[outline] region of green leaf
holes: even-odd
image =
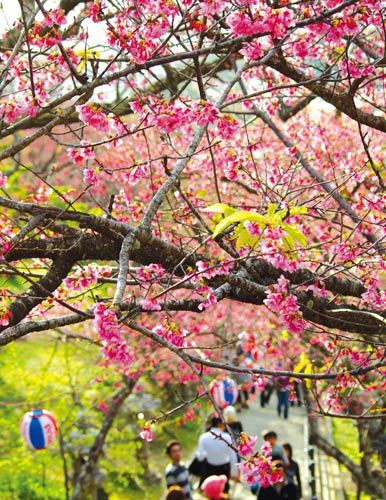
[[[220,234],[231,225],[238,222],[243,222],[247,221],[256,222],[260,225],[265,226],[267,221],[266,217],[255,213],[243,210],[240,210],[225,218],[217,225],[215,230],[213,234],[213,238],[217,237]]]
[[[237,236],[236,244],[236,248],[239,249],[243,246],[246,245],[250,245],[251,247],[251,240],[256,238],[251,236],[251,235],[247,229],[246,229],[241,225],[239,225],[236,232],[236,238]]]
[[[207,194],[207,189],[203,189],[199,190],[196,194],[196,197],[200,198],[204,198]]]
[[[284,247],[286,251],[292,251],[295,247],[295,243],[293,238],[288,234],[284,236],[283,236],[282,240],[283,240]]]
[[[267,216],[269,221],[272,222],[273,222],[275,213],[278,207],[278,204],[274,203],[269,203],[268,206]]]
[[[307,240],[304,234],[298,229],[293,225],[285,224],[283,224],[283,228],[292,238],[296,240],[303,246],[307,246]]]
[[[307,214],[308,210],[307,207],[299,206],[301,207],[292,207],[289,209],[290,215],[296,215]]]
[[[235,209],[234,209],[228,205],[223,203],[217,203],[215,204],[203,209],[204,212],[220,213],[221,214],[229,215],[235,212]]]

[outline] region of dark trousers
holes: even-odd
[[[204,480],[208,477],[209,477],[213,475],[223,475],[227,476],[228,480],[225,486],[224,491],[226,494],[229,490],[229,486],[230,470],[230,463],[225,464],[221,465],[213,465],[209,463],[206,460],[205,464],[204,469],[202,472],[202,474],[200,482],[200,487]]]
[[[288,418],[289,400],[289,391],[279,391],[278,394],[278,403],[277,408],[278,414],[280,417],[282,407],[284,407],[284,418],[286,419]]]
[[[269,403],[270,398],[273,391],[273,387],[270,385],[269,385],[265,387],[265,389],[261,392],[260,397],[260,403],[261,407],[263,407],[267,404]]]

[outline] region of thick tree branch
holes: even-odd
[[[35,307],[47,298],[62,284],[63,280],[71,270],[75,260],[72,257],[64,256],[62,258],[54,260],[47,274],[34,284],[31,287],[26,293],[21,294],[9,308],[11,315],[8,326],[12,326],[17,324],[27,316],[32,310]],[[4,327],[0,327],[0,331],[4,330]]]
[[[285,76],[299,83],[301,83],[314,94],[320,97],[340,111],[359,123],[380,131],[386,132],[386,120],[382,117],[375,114],[369,114],[358,109],[354,104],[351,96],[343,93],[336,93],[332,90],[327,89],[327,87],[321,83],[309,81],[309,79],[288,62],[284,57],[272,57],[268,63],[268,65]]]

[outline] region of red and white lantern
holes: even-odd
[[[211,382],[209,386],[209,391],[214,400],[219,407],[222,408],[232,405],[237,401],[238,393],[237,385],[233,379],[229,378],[223,378],[219,379],[216,379]]]

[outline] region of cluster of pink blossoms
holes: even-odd
[[[333,412],[337,414],[341,413],[346,410],[346,405],[343,401],[340,394],[339,395],[335,389],[336,388],[328,388],[325,395],[324,402],[325,409],[329,412]]]
[[[363,352],[349,348],[343,348],[340,353],[340,357],[348,357],[351,362],[356,365],[362,367],[366,367],[370,365],[370,358],[368,353],[367,352]]]
[[[267,296],[263,303],[273,312],[278,312],[288,331],[294,333],[300,333],[306,327],[306,323],[303,318],[295,296],[288,293],[288,287],[289,283],[283,275],[281,275],[276,284],[266,292]]]
[[[129,173],[123,173],[122,176],[123,180],[127,181],[129,184],[134,185],[136,184],[146,176],[148,172],[150,167],[150,163],[144,163],[139,165],[138,165],[131,169]]]
[[[136,270],[136,274],[138,278],[141,282],[150,281],[156,279],[162,278],[165,274],[165,270],[162,265],[153,263],[149,265],[137,268]]]
[[[161,43],[161,37],[167,33],[170,28],[172,19],[178,14],[178,10],[174,2],[166,0],[148,0],[144,1],[131,2],[127,8],[122,8],[119,13],[115,18],[114,29],[108,30],[107,37],[107,41],[111,46],[118,47],[126,52],[133,62],[138,64],[143,63],[154,56]],[[91,12],[93,19],[99,20],[101,8],[95,9]]]
[[[366,305],[371,305],[371,307],[375,307],[381,310],[386,307],[386,290],[381,290],[378,286],[378,278],[371,278],[368,283],[366,292],[362,294],[362,299]]]
[[[244,10],[239,10],[228,16],[227,21],[232,29],[235,36],[252,35],[260,33],[265,33],[269,34],[274,38],[280,38],[284,36],[289,28],[295,24],[293,11],[287,8],[272,9],[263,1],[257,1],[252,9]]]
[[[245,457],[253,454],[255,445],[258,438],[249,436],[244,432],[241,432],[239,437],[238,440],[238,451],[241,456]]]
[[[133,363],[134,359],[133,355],[130,351],[126,342],[122,335],[115,311],[106,307],[105,303],[99,303],[95,306],[94,313],[94,322],[99,339],[103,342],[102,352],[104,356],[108,361],[113,363],[122,369],[126,369]]]
[[[82,147],[74,148],[68,148],[67,152],[70,159],[77,165],[83,165],[86,160],[91,160],[95,158],[95,153],[93,148],[88,145],[87,141],[82,140],[80,143]]]
[[[65,15],[64,10],[60,8],[56,8],[56,9],[51,10],[46,13],[44,19],[40,24],[41,26],[46,27],[52,27],[55,25],[59,26],[64,24],[66,23],[66,19]]]
[[[156,299],[152,298],[146,298],[141,300],[140,299],[139,303],[143,310],[146,311],[159,311],[161,310],[161,306],[157,301]]]
[[[162,324],[163,325],[158,325],[154,327],[152,331],[169,342],[173,345],[177,347],[183,347],[185,344],[185,338],[187,333],[185,330],[181,330],[175,322],[169,322],[166,318]]]
[[[372,65],[360,66],[353,61],[349,60],[349,61],[342,59],[339,64],[339,71],[343,77],[358,78],[365,77],[371,75],[375,71],[375,67]]]
[[[83,268],[79,268],[69,277],[64,280],[64,284],[67,289],[79,291],[83,289],[87,288],[91,285],[97,283],[98,279],[104,277],[106,278],[110,276],[111,272],[111,268],[107,266],[90,265]]]
[[[200,261],[202,260],[196,262],[196,268],[200,274],[197,278],[197,282],[201,277],[210,279],[211,278],[220,275],[224,275],[231,271],[234,265],[232,262],[224,263],[220,265],[213,266],[210,262],[206,261]],[[192,281],[196,281],[196,277],[194,277]]]
[[[217,303],[217,299],[214,293],[212,288],[206,286],[202,286],[195,290],[199,291],[198,290],[202,292],[202,288],[206,288],[208,292],[204,301],[198,305],[198,309],[202,311],[206,310]]]
[[[144,124],[157,127],[161,131],[165,133],[171,133],[182,128],[190,126],[195,123],[200,126],[213,125],[212,133],[216,134],[223,139],[228,139],[232,137],[236,134],[240,127],[239,123],[231,116],[220,113],[213,103],[206,101],[202,101],[196,102],[181,98],[171,103],[164,99],[153,96],[146,99],[138,100],[131,103],[132,110],[136,113],[144,120]]]
[[[121,121],[113,113],[106,114],[102,108],[96,103],[90,103],[92,104],[79,105],[75,107],[79,115],[79,119],[85,124],[90,126],[100,132],[109,136],[120,135],[125,132],[125,128]]]
[[[266,487],[279,482],[282,480],[282,475],[281,471],[277,471],[272,465],[271,453],[271,449],[270,445],[265,443],[261,448],[261,453],[252,454],[249,459],[240,463],[239,468],[243,479],[246,484],[251,485],[258,483],[262,487]]]

